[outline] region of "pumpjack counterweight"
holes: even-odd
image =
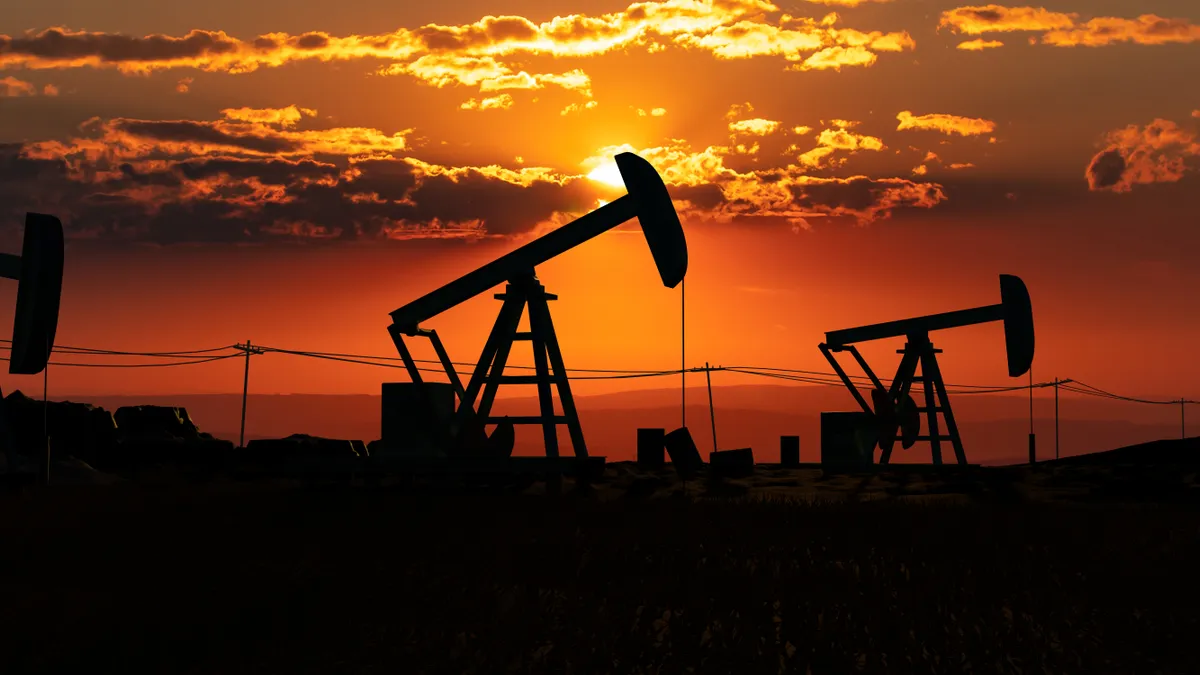
[[[896,439],[906,449],[920,441],[929,441],[932,463],[942,465],[942,441],[950,441],[957,464],[966,465],[967,459],[936,355],[943,351],[934,347],[928,336],[931,331],[995,321],[1004,322],[1009,375],[1014,378],[1025,374],[1031,366],[1034,352],[1034,337],[1032,313],[1028,292],[1023,282],[1016,276],[1001,274],[1001,304],[829,332],[819,348],[862,409],[874,420],[877,443],[881,450],[879,463],[888,464]],[[890,387],[885,387],[855,347],[855,343],[904,336],[907,340],[904,349],[898,351],[902,358]],[[843,351],[851,352],[872,383],[872,404],[868,402],[832,354]],[[918,405],[911,393],[915,383],[920,383],[923,395],[923,405]],[[926,434],[920,434],[922,413],[926,421]],[[938,416],[945,425],[944,435]]]
[[[614,158],[629,193],[392,312],[389,331],[413,383],[421,389],[424,381],[404,337],[428,337],[459,401],[452,419],[439,420],[439,443],[451,454],[511,455],[515,441],[513,424],[541,424],[547,457],[559,457],[557,427],[566,424],[576,458],[588,457],[587,450],[548,303],[558,297],[546,292],[536,276],[535,266],[637,217],[664,286],[672,289],[684,279],[688,263],[686,241],[673,202],[659,174],[647,161],[633,153],[620,153]],[[494,296],[504,302],[471,377],[464,387],[436,331],[420,327],[423,322],[506,281],[505,292]],[[493,417],[492,410],[499,386],[509,384],[536,384],[538,391],[539,415]],[[525,341],[532,343],[535,375],[505,375],[505,370],[514,342]],[[519,332],[520,321],[527,311],[530,330]],[[557,391],[563,414],[555,414],[553,392]],[[434,407],[426,400],[429,414],[434,415]],[[494,425],[496,429],[489,435],[485,428]]]

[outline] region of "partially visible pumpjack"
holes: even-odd
[[[21,256],[0,252],[0,277],[19,281],[9,364],[9,374],[36,375],[45,369],[53,349],[59,311],[64,261],[64,236],[61,222],[54,216],[27,212]],[[15,454],[2,393],[0,391],[0,440],[10,471],[15,465]]]

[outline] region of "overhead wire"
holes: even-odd
[[[804,369],[743,365],[697,367],[682,369],[644,370],[584,368],[566,368],[567,373],[575,373],[573,380],[637,379],[677,375],[687,372],[721,371],[822,386],[845,386],[838,374]],[[79,356],[119,356],[168,359],[173,361],[149,363],[90,363],[66,361],[52,361],[47,365],[72,367],[121,368],[153,368],[204,364],[245,356],[245,348],[239,344],[202,349],[159,351],[132,351],[63,345],[54,347],[54,352]],[[1062,391],[1111,400],[1156,405],[1200,405],[1200,401],[1188,399],[1158,400],[1120,395],[1072,378],[1067,384],[1060,380],[1010,386],[944,383],[948,393],[959,395],[1002,393],[1057,387]],[[255,345],[256,352],[285,354],[346,363],[401,369],[405,369],[401,358],[347,353],[298,350],[267,346]],[[866,375],[847,375],[848,379],[866,384],[873,384]],[[443,368],[418,368],[419,373],[444,374]],[[533,371],[534,366],[511,364],[505,368]],[[12,340],[0,339],[0,350],[11,350]],[[428,359],[414,359],[415,363],[441,365],[440,361]],[[454,366],[475,367],[475,363],[452,361]],[[923,385],[914,382],[912,389],[923,392]],[[892,382],[892,378],[880,378],[880,382],[886,385]],[[11,360],[0,356],[0,361]],[[233,351],[227,354],[218,354],[224,351]]]

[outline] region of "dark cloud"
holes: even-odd
[[[1125,158],[1118,149],[1111,149],[1095,156],[1087,168],[1086,175],[1090,188],[1094,190],[1111,188],[1119,184],[1126,169]]]
[[[556,212],[586,212],[594,208],[596,201],[596,187],[583,179],[573,180],[562,186],[552,182],[536,181],[526,187],[496,180],[475,170],[468,170],[467,174],[454,180],[445,175],[426,177],[410,196],[416,205],[411,216],[417,221],[428,222],[434,218],[460,222],[482,219],[486,221],[488,233],[503,235],[518,234],[527,230],[534,224],[547,220]]]
[[[0,55],[19,55],[51,60],[71,60],[95,58],[112,63],[174,60],[216,56],[232,53],[238,49],[239,42],[222,32],[193,30],[182,37],[155,35],[139,38],[117,34],[84,32],[68,32],[58,28],[51,28],[41,32],[23,37],[0,36]]]
[[[267,137],[251,134],[235,134],[219,129],[208,123],[182,120],[170,121],[153,121],[118,119],[113,122],[113,127],[131,135],[163,141],[171,141],[181,143],[197,143],[243,149],[263,153],[276,153],[294,151],[299,145],[295,142],[281,137]]]

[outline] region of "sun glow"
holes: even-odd
[[[611,162],[600,165],[587,174],[588,179],[615,187],[621,188],[625,187],[624,181],[616,164]]]

